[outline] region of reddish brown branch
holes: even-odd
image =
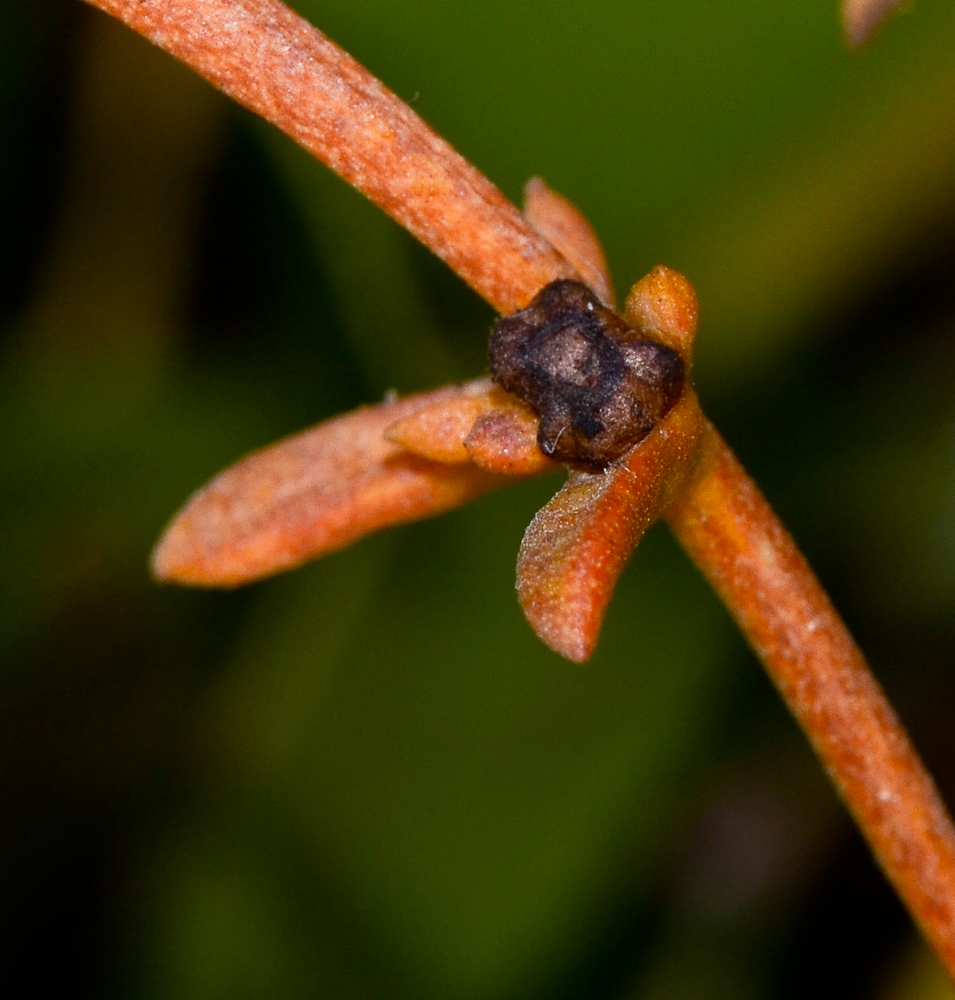
[[[884,870],[950,971],[955,970],[955,831],[932,781],[851,637],[792,540],[750,478],[711,424],[704,436],[704,455],[695,479],[665,514],[675,534],[736,618],[819,755]]]
[[[499,310],[509,312],[525,305],[545,283],[575,271],[499,192],[363,68],[277,0],[89,0],[172,53],[233,97],[275,124],[364,193],[418,237]],[[665,513],[674,531],[736,617],[825,764],[892,882],[951,972],[955,975],[955,834],[934,787],[848,633],[784,529],[714,429],[708,427],[703,459],[689,487]]]
[[[274,124],[363,193],[431,249],[492,305],[504,313],[523,307],[543,285],[559,277],[576,277],[575,271],[488,180],[361,65],[279,0],[86,0],[119,19],[190,66],[230,96]]]

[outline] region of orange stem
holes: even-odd
[[[389,213],[444,260],[490,303],[504,313],[522,308],[547,282],[576,273],[500,192],[367,71],[279,0],[88,0],[168,51],[234,98],[280,128]],[[879,861],[926,935],[955,978],[955,834],[934,787],[854,643],[787,533],[715,430],[708,428],[705,452],[695,479],[665,514],[674,531],[735,616],[826,765]]]
[[[522,309],[544,285],[560,277],[578,277],[575,271],[487,179],[359,63],[279,0],[88,0],[184,62],[231,97],[281,129],[416,236],[501,313]]]
[[[735,617],[822,760],[880,864],[950,972],[955,971],[955,830],[935,787],[863,657],[810,568],[754,483],[712,425],[707,423],[700,465],[694,478],[665,513],[671,528]]]

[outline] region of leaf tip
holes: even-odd
[[[249,580],[248,575],[238,573],[224,561],[215,559],[215,547],[203,543],[193,508],[194,504],[191,500],[174,518],[161,535],[150,556],[149,567],[151,575],[157,582],[199,587],[231,588]]]
[[[907,6],[910,0],[843,0],[841,12],[843,27],[848,43],[852,48],[857,49],[866,44],[883,25],[889,16]]]
[[[663,265],[659,265],[633,286],[626,299],[625,314],[626,321],[642,333],[677,351],[689,367],[698,321],[698,300],[691,282],[678,271]]]

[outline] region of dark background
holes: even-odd
[[[872,863],[805,743],[725,613],[662,527],[650,532],[621,581],[595,658],[583,668],[562,661],[534,640],[513,598],[514,560],[524,524],[560,481],[525,483],[440,519],[391,531],[281,578],[228,594],[156,587],[145,570],[150,546],[186,494],[242,453],[358,403],[480,374],[492,312],[437,261],[304,153],[131,33],[74,0],[3,0],[0,30],[0,899],[3,996],[190,998],[326,997],[491,1000],[846,998],[933,1000],[952,994]],[[955,7],[945,0],[921,0],[859,55],[842,45],[834,2],[463,0],[301,0],[296,6],[379,75],[515,199],[534,173],[580,204],[603,237],[620,292],[658,261],[686,272],[702,298],[697,384],[702,400],[806,550],[951,801],[955,795]]]

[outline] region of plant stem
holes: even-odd
[[[707,423],[698,472],[664,514],[672,530],[735,617],[818,754],[883,869],[950,972],[955,971],[955,831],[931,779],[847,629],[786,530],[715,428]]]
[[[890,880],[955,979],[955,833],[935,788],[849,634],[788,534],[716,431],[708,425],[703,457],[694,479],[665,513],[670,525],[738,621],[824,763]],[[88,0],[168,51],[241,103],[277,126],[379,205],[429,247],[496,308],[507,313],[523,307],[547,282],[576,273],[499,191],[359,64],[278,0]]]
[[[577,276],[575,271],[488,180],[360,64],[279,0],[88,0],[178,58],[237,101],[274,124],[384,210],[433,251],[500,312],[509,313],[525,306],[541,287],[556,278]]]

